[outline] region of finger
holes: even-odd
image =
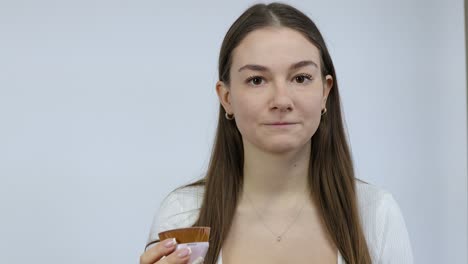
[[[187,264],[190,259],[191,254],[192,252],[190,247],[185,247],[175,251],[168,256],[162,260],[161,259],[161,264]],[[158,264],[160,264],[159,261]]]
[[[160,242],[155,246],[148,249],[141,255],[140,260],[140,264],[152,264],[159,260],[164,256],[168,255],[176,249],[176,244],[177,246],[176,240],[173,238],[169,238],[171,239],[167,239]]]

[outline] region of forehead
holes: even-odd
[[[290,64],[303,60],[311,60],[320,66],[319,51],[315,45],[310,42],[307,38],[297,31],[284,27],[276,28],[268,27],[251,31],[233,51],[232,58],[232,68],[237,67],[249,63],[256,63],[272,67],[289,67]]]

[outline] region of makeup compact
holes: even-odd
[[[190,257],[189,264],[202,264],[208,250],[209,246],[210,227],[191,227],[187,228],[174,229],[165,231],[158,234],[161,241],[170,238],[175,238],[177,242],[176,250],[183,248],[189,247],[191,249],[192,253]]]

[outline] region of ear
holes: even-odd
[[[321,108],[324,109],[326,106],[327,97],[328,97],[330,91],[333,86],[333,77],[330,75],[326,75],[323,87],[323,91],[322,104]]]
[[[230,87],[227,86],[224,82],[220,81],[219,80],[216,84],[216,91],[220,102],[225,110],[228,114],[232,114],[233,113],[231,103],[231,94]]]

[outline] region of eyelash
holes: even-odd
[[[303,74],[299,74],[294,77],[294,79],[298,77],[304,77],[308,79],[310,81],[312,80],[312,76],[310,74],[302,73]],[[263,77],[258,75],[256,75],[249,77],[246,81],[247,84],[249,84],[253,79],[258,78],[264,79]],[[304,84],[305,82],[304,83],[300,83],[300,84]],[[253,85],[256,86],[260,86],[258,85]]]

